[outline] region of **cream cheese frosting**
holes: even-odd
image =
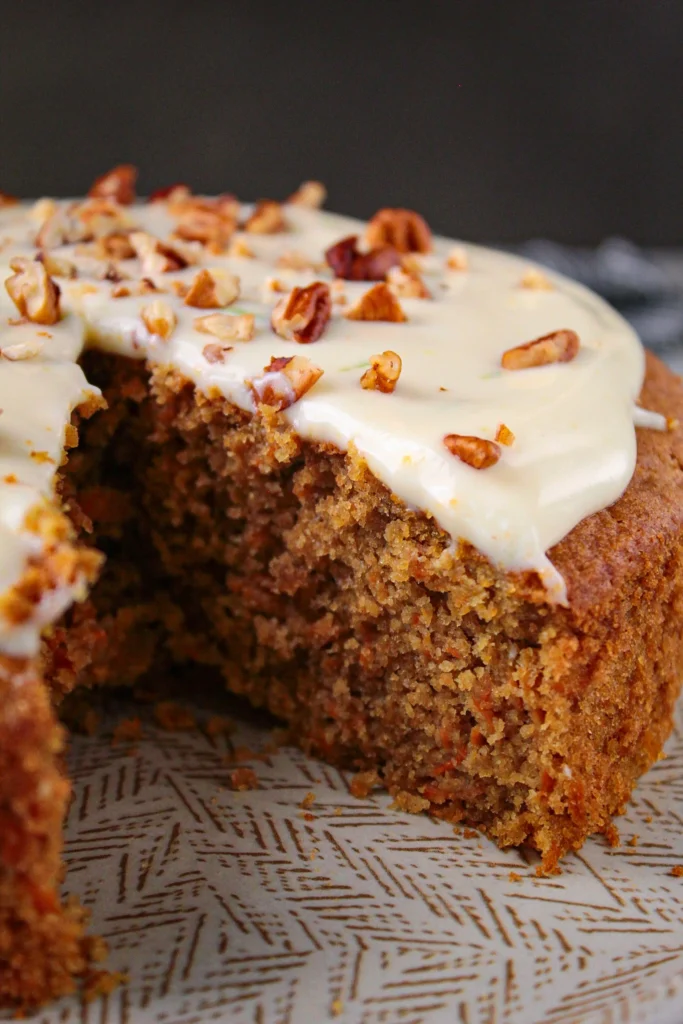
[[[428,512],[454,542],[469,541],[495,564],[509,570],[534,570],[542,577],[550,602],[566,602],[565,583],[545,553],[587,516],[617,500],[632,477],[636,456],[635,425],[664,428],[664,418],[635,407],[644,377],[644,350],[631,328],[608,304],[580,285],[548,272],[549,287],[522,287],[528,264],[514,256],[472,245],[459,247],[460,270],[446,265],[454,242],[435,237],[431,253],[415,257],[432,298],[399,298],[405,322],[350,320],[343,315],[373,284],[346,280],[337,285],[345,302],[336,302],[321,338],[305,346],[278,336],[270,326],[273,307],[291,288],[334,279],[324,260],[325,249],[347,235],[364,235],[365,223],[297,205],[284,205],[285,231],[243,236],[252,256],[215,254],[196,244],[189,246],[194,264],[175,272],[159,273],[134,258],[116,262],[126,287],[148,276],[164,294],[113,298],[116,283],[102,279],[105,263],[84,243],[57,246],[49,252],[76,265],[77,278],[60,278],[62,319],[52,326],[22,322],[5,288],[0,289],[0,349],[40,349],[30,359],[0,359],[0,594],[13,586],[36,549],[36,538],[24,525],[29,509],[51,496],[71,411],[95,391],[76,362],[84,348],[90,346],[173,367],[204,392],[217,390],[244,411],[256,408],[249,380],[261,375],[273,357],[305,356],[324,372],[313,387],[281,413],[301,437],[360,452],[373,472],[406,506]],[[195,319],[214,310],[188,307],[171,282],[190,284],[201,267],[224,270],[239,278],[239,296],[223,312],[254,315],[253,339],[233,342],[223,361],[211,362],[203,354],[210,337],[195,328]],[[581,340],[579,354],[570,361],[514,372],[500,367],[504,351],[560,329],[574,330]],[[0,276],[6,280],[17,257],[36,258],[37,208],[24,204],[0,210]],[[454,456],[443,443],[444,435],[455,433],[493,440],[502,423],[515,435],[494,465],[479,471]],[[60,595],[23,630],[0,620],[0,648],[13,654],[34,651],[43,625],[79,594]],[[165,241],[177,225],[166,201],[126,206],[126,224]],[[403,368],[393,394],[361,388],[360,380],[373,355],[388,350],[399,354]],[[157,297],[171,308],[177,322],[167,340],[147,329],[140,314]]]

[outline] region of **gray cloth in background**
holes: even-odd
[[[564,246],[545,240],[533,240],[516,247],[515,251],[531,261],[547,266],[570,277],[591,288],[616,307],[632,325],[646,346],[660,353],[667,353],[683,344],[683,295],[670,279],[664,270],[653,263],[643,251],[626,239],[612,238],[602,243],[596,250]]]

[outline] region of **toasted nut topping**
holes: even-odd
[[[165,341],[169,339],[173,332],[177,323],[177,318],[172,308],[163,299],[157,299],[141,310],[141,318],[147,329],[152,334],[158,336]]]
[[[329,286],[333,304],[342,306],[346,304],[347,300],[346,294],[343,282],[342,280],[336,279]]]
[[[154,273],[163,273],[181,270],[196,261],[187,249],[168,245],[148,233],[142,232],[132,232],[129,237],[132,246],[141,262],[143,274],[147,276]]]
[[[462,246],[454,246],[449,252],[446,261],[446,266],[448,270],[465,271],[469,269],[469,258],[466,249]]]
[[[292,405],[308,392],[322,375],[324,370],[314,365],[308,358],[301,356],[292,357],[272,357],[268,366],[264,367],[264,375],[248,382],[256,403],[267,405],[281,411]]]
[[[7,193],[0,191],[0,209],[10,206],[16,205],[20,200],[16,197]]]
[[[315,209],[322,207],[327,196],[327,192],[325,187],[320,181],[305,181],[299,187],[286,201],[287,203]]]
[[[57,247],[73,240],[81,240],[73,238],[74,231],[65,212],[55,207],[52,212],[41,221],[34,244],[41,249]],[[53,202],[49,200],[44,202]]]
[[[276,233],[285,230],[286,224],[283,215],[281,203],[271,200],[262,200],[256,206],[254,211],[244,224],[244,230],[251,233],[264,234]]]
[[[384,208],[377,212],[369,222],[366,232],[366,240],[369,247],[391,246],[401,253],[416,252],[424,253],[431,251],[432,246],[430,229],[423,218],[413,210]]]
[[[50,276],[73,279],[77,277],[78,273],[76,265],[67,259],[57,256],[46,251],[42,251],[36,256],[36,260],[42,263]]]
[[[121,164],[95,180],[88,193],[89,197],[112,199],[123,205],[131,205],[135,200],[135,186],[137,178],[137,169],[131,164]]]
[[[170,289],[174,294],[180,298],[185,299],[191,287],[185,282],[178,280],[170,280],[169,285]]]
[[[138,281],[131,282],[128,284],[118,284],[112,289],[111,296],[116,299],[120,298],[157,293],[161,291],[150,278],[143,277]]]
[[[255,319],[252,314],[234,315],[217,313],[195,318],[193,322],[195,329],[200,332],[212,335],[223,341],[231,340],[250,341],[254,337]]]
[[[386,283],[378,283],[365,293],[345,315],[347,319],[355,320],[374,321],[405,322],[407,318],[400,304]]]
[[[387,274],[387,281],[390,288],[397,297],[429,299],[433,297],[418,273],[406,270],[399,267],[392,267]]]
[[[326,264],[313,261],[303,253],[291,250],[283,253],[277,260],[276,265],[277,269],[288,269],[298,271],[310,271],[318,273],[327,269]]]
[[[553,284],[543,271],[534,267],[530,267],[524,274],[520,282],[520,286],[527,289],[540,290],[553,290]]]
[[[35,339],[3,347],[0,351],[2,358],[13,361],[27,360],[36,357],[43,349],[44,343]]]
[[[371,367],[362,375],[360,383],[364,389],[375,389],[387,394],[394,391],[402,369],[402,362],[400,356],[394,352],[390,350],[370,357]]]
[[[240,293],[240,281],[238,277],[220,269],[214,269],[210,271],[204,268],[197,273],[184,300],[186,305],[198,308],[218,308],[228,305],[236,300]]]
[[[210,206],[200,200],[188,202],[178,214],[179,220],[174,233],[179,238],[189,241],[196,241],[206,246],[211,246],[218,251],[222,251],[236,229],[237,221],[233,211],[226,215],[219,206]]]
[[[35,201],[28,214],[29,218],[40,226],[57,211],[58,205],[54,199],[47,197],[43,197]]]
[[[537,339],[506,351],[501,358],[501,367],[510,370],[519,370],[547,365],[559,362],[568,362],[575,358],[578,353],[580,345],[579,337],[573,330],[563,329],[548,334]]]
[[[103,236],[98,239],[95,246],[95,254],[98,259],[107,259],[122,260],[134,258],[137,253],[130,240],[130,233],[123,231],[115,231]]]
[[[202,350],[202,354],[206,361],[213,364],[225,362],[228,353],[233,351],[233,347],[221,344],[217,342],[213,342],[204,346]]]
[[[254,258],[255,255],[243,238],[237,237],[232,240],[226,254],[227,256],[237,258],[245,258],[249,259]]]
[[[291,340],[304,344],[315,342],[320,338],[331,315],[331,298],[328,285],[321,282],[315,282],[304,288],[296,287],[274,307],[271,318],[271,324],[273,331],[287,340]]]
[[[513,445],[515,440],[515,435],[505,424],[501,423],[498,427],[496,432],[495,439],[498,443],[507,446]]]
[[[160,188],[150,193],[147,201],[151,203],[159,201],[175,201],[187,198],[191,195],[191,191],[187,185],[183,183],[174,183],[174,184]]]
[[[55,324],[60,318],[60,289],[48,274],[42,262],[18,259],[12,261],[10,265],[15,274],[5,281],[6,290],[21,315],[32,322],[47,325]]]
[[[443,439],[445,447],[462,461],[475,469],[485,469],[497,463],[501,455],[501,448],[494,442],[470,435],[448,434]]]
[[[352,280],[378,281],[384,279],[391,267],[400,265],[400,256],[396,249],[391,246],[385,246],[373,249],[366,253],[361,253],[358,249],[358,236],[349,236],[336,243],[325,251],[326,261],[333,271],[336,278]]]

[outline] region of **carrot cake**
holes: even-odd
[[[545,871],[593,832],[606,832],[640,774],[657,758],[670,729],[683,655],[682,610],[683,388],[612,308],[585,288],[505,254],[435,238],[422,217],[410,210],[383,208],[367,224],[320,211],[325,189],[309,181],[285,202],[241,203],[233,196],[204,197],[179,184],[137,201],[134,168],[124,164],[96,181],[84,200],[21,203],[0,192],[0,764],[0,1005],[36,1004],[71,991],[101,950],[86,934],[83,909],[60,898],[62,825],[71,788],[63,770],[59,703],[75,686],[118,685],[192,665],[287,721],[305,749],[387,787],[400,807],[478,826],[502,846],[528,843],[540,851]]]

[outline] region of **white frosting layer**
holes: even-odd
[[[112,283],[98,279],[103,265],[80,246],[63,246],[53,252],[78,264],[79,278],[60,281],[64,317],[55,327],[7,324],[18,312],[0,288],[0,348],[39,338],[45,343],[39,356],[20,362],[0,361],[0,593],[17,581],[36,541],[22,527],[27,510],[50,492],[70,411],[92,391],[75,361],[85,344],[173,366],[205,390],[216,388],[243,410],[255,408],[245,380],[260,374],[273,356],[304,355],[325,371],[318,383],[283,414],[302,437],[333,443],[342,450],[355,445],[377,477],[410,507],[428,511],[455,542],[464,538],[505,569],[535,569],[546,583],[550,601],[565,601],[564,583],[545,553],[583,518],[615,501],[627,486],[635,466],[634,404],[644,380],[644,352],[634,332],[612,308],[585,288],[550,273],[551,290],[520,287],[527,265],[517,257],[467,245],[468,270],[447,270],[445,263],[452,242],[436,238],[433,253],[421,258],[432,299],[399,299],[408,319],[403,323],[353,321],[342,315],[372,284],[343,281],[347,305],[334,305],[332,318],[320,340],[306,346],[282,339],[269,327],[272,308],[281,295],[268,289],[267,280],[276,277],[286,288],[332,278],[331,270],[296,271],[275,267],[282,254],[294,251],[322,264],[324,249],[348,234],[363,234],[365,226],[355,220],[290,205],[284,209],[289,230],[277,234],[244,236],[256,259],[201,254],[198,264],[176,273],[151,275],[178,318],[169,341],[148,334],[139,314],[156,296],[112,298]],[[236,342],[224,362],[209,363],[201,352],[214,339],[193,329],[194,318],[213,311],[188,307],[168,288],[171,280],[191,281],[200,265],[225,268],[240,278],[241,296],[226,312],[256,315],[254,340]],[[576,331],[582,344],[574,361],[516,372],[500,369],[503,351],[564,327]],[[454,433],[493,439],[501,422],[515,434],[515,441],[488,470],[475,470],[452,455],[443,444],[444,435]],[[36,224],[25,207],[0,210],[0,278],[8,278],[10,258],[35,255]],[[360,379],[373,353],[397,351],[404,365],[396,390],[391,395],[361,388]],[[163,202],[129,208],[131,222],[161,239],[168,239],[175,225]],[[0,624],[0,649],[29,648],[37,643],[38,622],[29,641]],[[142,273],[137,259],[120,262],[123,272],[136,280]],[[639,424],[662,427],[640,415]],[[2,482],[12,473],[20,484]],[[44,451],[52,462],[32,455]]]

